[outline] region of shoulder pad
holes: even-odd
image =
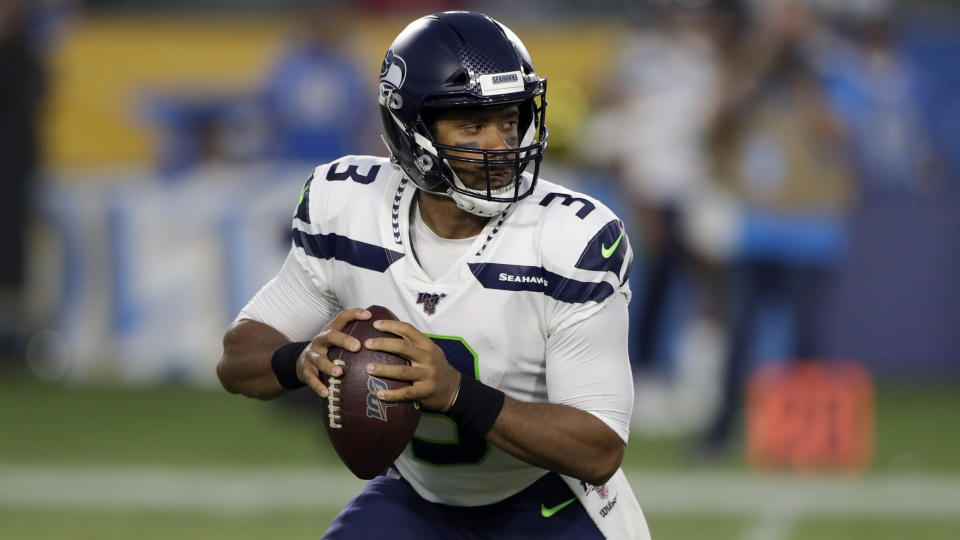
[[[381,172],[393,171],[384,158],[369,156],[348,155],[323,166],[318,167],[316,171],[323,169],[323,174],[319,177],[331,182],[350,181],[365,185],[372,183],[382,176]]]
[[[378,183],[384,186],[394,171],[386,159],[378,157],[348,155],[323,165],[317,166],[301,190],[294,218],[306,226],[314,225],[316,216],[322,216],[326,219],[330,219],[329,210],[348,207],[341,204],[331,204],[331,201],[344,200],[355,201],[365,196],[372,197],[378,202],[382,196],[382,190],[370,185]]]
[[[560,188],[544,193],[535,194],[537,204],[542,207],[541,249],[544,267],[555,273],[571,278],[586,281],[608,280],[617,287],[626,281],[633,255],[623,222],[607,207],[597,200],[583,194]]]

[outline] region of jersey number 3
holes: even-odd
[[[414,458],[436,465],[463,465],[480,463],[489,452],[489,444],[484,438],[468,433],[445,414],[424,412],[421,427],[426,423],[434,424],[433,428],[440,427],[439,431],[447,431],[448,436],[435,436],[415,435],[411,442]],[[478,378],[477,355],[462,338],[447,336],[428,335],[443,351],[448,362],[465,377]],[[431,432],[437,431],[431,428]]]

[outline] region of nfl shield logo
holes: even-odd
[[[419,304],[423,304],[425,313],[432,315],[436,312],[436,307],[441,298],[445,297],[446,293],[435,294],[437,293],[419,292],[418,297],[416,302]]]

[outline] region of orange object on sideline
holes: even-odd
[[[765,366],[754,373],[747,386],[747,464],[756,469],[785,469],[811,471],[827,470],[860,471],[866,468],[872,459],[874,442],[874,391],[872,379],[864,368],[852,361],[805,361],[795,364]]]

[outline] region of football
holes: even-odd
[[[370,363],[409,365],[409,361],[397,355],[363,348],[356,353],[339,348],[332,348],[328,355],[332,362],[341,366],[343,372],[340,377],[321,377],[329,389],[329,397],[321,399],[325,428],[332,445],[343,462],[360,479],[371,479],[379,474],[397,458],[411,439],[420,419],[420,408],[412,402],[388,403],[377,398],[376,391],[383,389],[394,389],[409,386],[408,382],[375,377],[367,373],[365,366]],[[376,330],[371,323],[377,320],[396,320],[395,315],[387,308],[375,305],[367,308],[373,315],[369,320],[352,321],[346,325],[343,331],[363,343],[368,338],[397,336]]]

